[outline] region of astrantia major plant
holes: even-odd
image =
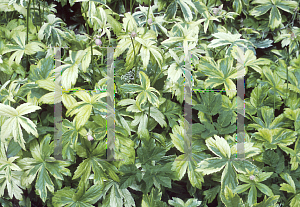
[[[231,0],[226,2],[214,1],[169,0],[108,1],[104,2],[89,0],[66,1],[58,0],[54,3],[27,0],[0,2],[0,206],[112,206],[116,207],[153,206],[227,206],[263,207],[283,206],[298,207],[300,203],[299,166],[300,103],[299,2],[282,0],[246,1]],[[236,138],[242,134],[237,131],[237,118],[244,117],[244,159],[237,159]],[[191,103],[187,103],[186,88],[189,68],[191,72],[193,90]],[[73,15],[60,15],[57,3]],[[111,74],[107,67],[114,67],[113,80],[115,84],[109,86]],[[237,90],[245,86],[245,101]],[[107,124],[110,117],[114,118],[114,127]],[[185,115],[190,105],[192,116]],[[243,86],[239,81],[243,76],[245,81]],[[186,136],[187,132],[191,133],[190,141]]]

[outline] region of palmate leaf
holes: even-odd
[[[287,191],[285,192],[296,194],[296,189],[295,184],[292,178],[289,174],[285,173],[281,173],[280,175],[282,179],[283,179],[289,184],[284,183],[280,184],[281,188],[280,186],[280,190]]]
[[[32,183],[36,176],[37,178],[36,182],[35,187],[41,199],[45,202],[47,195],[47,188],[50,192],[54,193],[54,185],[51,180],[49,174],[55,178],[57,185],[61,186],[64,179],[63,175],[67,176],[71,176],[70,170],[66,168],[71,164],[69,162],[57,160],[50,156],[54,150],[54,142],[50,142],[51,138],[48,133],[42,140],[39,145],[36,139],[30,142],[30,151],[33,158],[24,158],[18,161],[18,165],[21,167],[24,172],[21,183],[27,186]]]
[[[129,105],[126,110],[128,112],[135,112],[134,117],[130,116],[130,117],[134,119],[130,124],[133,128],[134,127],[138,125],[137,135],[141,137],[149,138],[148,123],[148,117],[149,108],[145,106],[144,105],[141,109],[142,111],[138,108],[135,100],[131,99],[123,99],[117,104],[122,106]],[[150,118],[154,118],[154,123],[155,125],[158,123],[163,127],[167,126],[167,123],[165,122],[163,113],[156,108],[154,107],[150,107]]]
[[[236,93],[237,92],[229,91],[230,90],[236,90],[236,86],[234,82],[230,79],[235,79],[243,76],[242,75],[234,66],[233,68],[233,58],[229,57],[218,60],[217,63],[211,58],[207,57],[202,57],[198,71],[204,74],[209,77],[208,78],[204,84],[206,88],[211,87],[213,88],[224,84],[226,92],[226,94],[231,100]]]
[[[157,96],[153,92],[160,94],[155,88],[151,87],[150,86],[150,80],[148,76],[142,71],[140,71],[139,74],[141,85],[133,84],[125,84],[120,87],[121,88],[123,92],[135,93],[139,93],[137,97],[136,98],[136,105],[140,111],[142,111],[141,106],[148,100],[151,104],[157,106],[155,107],[159,107],[159,100]]]
[[[176,197],[172,197],[172,200],[169,200],[168,202],[171,206],[180,207],[198,207],[202,202],[197,200],[197,199],[192,198],[188,199],[185,203],[182,199]]]
[[[284,85],[284,79],[281,79],[277,73],[273,72],[270,68],[271,67],[264,67],[263,73],[265,76],[267,80],[265,81],[264,82],[264,83],[268,83],[269,87],[270,85],[270,90],[268,91],[272,91],[273,95],[275,93],[280,95],[281,97],[285,97],[286,93],[286,85]]]
[[[165,202],[161,201],[162,193],[156,188],[152,188],[150,195],[146,194],[143,194],[143,197],[141,205],[143,207],[150,207],[155,206],[166,207],[168,206]]]
[[[253,207],[273,207],[276,203],[277,205],[277,202],[280,197],[279,195],[274,195],[276,196],[272,196],[268,198],[265,196],[264,195],[264,200],[262,202],[254,204]]]
[[[234,191],[234,192],[239,193],[241,193],[249,189],[250,188],[248,195],[248,202],[251,206],[252,205],[255,203],[257,203],[257,189],[261,190],[260,191],[268,196],[273,196],[273,192],[272,191],[269,187],[262,183],[260,182],[262,182],[269,178],[273,173],[274,172],[266,172],[258,171],[260,172],[254,174],[258,174],[255,176],[253,174],[254,170],[250,172],[247,168],[247,175],[243,174],[239,174],[238,176],[239,180],[243,181],[244,182],[248,184],[239,185]],[[250,179],[251,176],[254,176],[254,178],[255,179]]]
[[[235,189],[238,184],[237,175],[236,171],[246,173],[242,168],[246,166],[249,169],[255,171],[257,167],[250,162],[246,160],[242,163],[243,167],[239,166],[241,164],[239,160],[234,160],[233,157],[233,153],[232,153],[229,145],[226,140],[215,135],[215,139],[211,138],[206,139],[206,145],[212,152],[219,157],[208,158],[201,161],[195,171],[202,172],[205,174],[211,174],[219,171],[224,168],[221,177],[221,198],[224,203],[227,197],[223,194],[227,185],[231,189]]]
[[[201,14],[204,16],[204,19],[201,19],[201,21],[204,21],[204,32],[206,35],[208,27],[211,23],[212,26],[213,22],[213,21],[217,21],[220,22],[220,20],[213,16],[207,11],[205,11]]]
[[[293,131],[289,129],[278,128],[272,129],[268,129],[262,128],[257,130],[259,131],[255,133],[254,134],[253,136],[257,139],[263,141],[263,143],[266,149],[276,149],[278,144],[279,145],[282,146],[286,146],[290,145],[295,142],[297,132]]]
[[[178,104],[167,99],[159,108],[163,115],[165,115],[168,120],[168,124],[171,128],[178,123],[175,122],[178,120],[179,116],[178,114],[181,113],[181,106]]]
[[[142,182],[143,192],[144,193],[148,193],[150,189],[154,184],[157,188],[161,189],[161,186],[168,187],[166,188],[171,188],[171,177],[170,177],[172,174],[171,167],[172,163],[170,162],[166,164],[162,166],[163,165],[157,165],[153,166],[148,164],[147,163],[144,167],[146,171],[142,179],[144,182],[143,184]]]
[[[142,172],[133,164],[129,164],[131,165],[122,165],[119,170],[123,173],[122,174],[120,181],[120,189],[124,189],[130,186],[137,180],[139,182],[141,181],[142,177]]]
[[[144,164],[151,164],[152,161],[156,161],[157,162],[165,155],[166,151],[163,147],[158,147],[160,146],[155,145],[154,140],[148,140],[150,141],[145,141],[144,145],[141,147],[137,149],[138,161],[139,163]]]
[[[117,168],[109,162],[104,160],[102,157],[106,154],[106,146],[105,141],[99,141],[100,144],[97,145],[97,142],[94,142],[92,145],[90,141],[89,141],[85,139],[81,139],[81,145],[77,144],[75,148],[77,155],[83,158],[86,158],[79,165],[73,175],[72,180],[74,180],[78,178],[80,178],[80,182],[81,182],[85,183],[88,179],[90,175],[92,170],[94,173],[95,182],[98,182],[103,183],[104,178],[106,181],[109,177],[118,182],[119,182],[119,178],[116,173],[117,172]]]
[[[75,192],[76,190],[72,188],[70,190],[70,186],[62,189],[55,192],[53,197],[52,198],[52,203],[54,207],[68,206],[87,207],[93,207],[96,202],[100,199],[99,194],[102,192],[103,186],[99,185],[92,185],[88,190],[83,192],[83,193],[84,194],[79,197],[77,195],[75,200],[74,198]]]
[[[173,31],[167,40],[165,40],[160,44],[171,44],[177,42],[182,42],[183,48],[184,49],[185,61],[188,57],[188,50],[191,49],[192,49],[196,46],[194,45],[189,45],[188,42],[197,43],[198,38],[199,28],[197,24],[191,25],[181,23],[177,23],[172,29]],[[179,35],[181,36],[174,36],[174,33]],[[200,24],[200,22],[197,23]],[[177,28],[177,32],[176,30]]]
[[[104,183],[104,187],[102,193],[101,191],[100,196],[98,193],[99,198],[102,198],[103,196],[103,202],[98,204],[98,207],[117,207],[121,206],[130,207],[134,207],[136,206],[133,198],[130,192],[126,189],[120,189],[119,184],[120,183],[110,180],[109,180]]]
[[[166,13],[166,19],[171,19],[175,17],[177,10],[179,4],[179,8],[180,7],[183,14],[184,18],[187,22],[191,22],[193,18],[192,12],[190,8],[188,7],[191,6],[196,12],[197,10],[196,6],[195,8],[195,3],[190,0],[173,0],[175,1],[171,2],[167,8]]]
[[[13,63],[13,60],[15,60],[17,65],[19,65],[24,54],[24,53],[27,55],[31,55],[36,53],[40,51],[43,51],[46,46],[43,43],[35,41],[31,41],[30,43],[26,44],[25,41],[26,33],[18,30],[19,31],[15,31],[15,36],[14,34],[13,38],[17,45],[9,45],[8,44],[7,49],[4,49],[3,54],[10,52],[15,52],[10,56],[9,61],[9,63],[10,67]]]
[[[91,97],[87,92],[83,91],[79,91],[79,92],[74,93],[77,97],[81,99],[82,101],[77,103],[71,107],[70,107],[66,113],[67,116],[76,114],[75,119],[74,117],[74,122],[76,122],[76,129],[78,130],[87,122],[89,118],[93,108],[96,108],[102,112],[106,112],[107,111],[106,106],[106,104],[100,100],[97,100],[106,96],[107,96],[107,92],[102,92],[104,93],[97,94]]]
[[[76,128],[75,124],[66,119],[64,119],[62,123],[62,131],[63,129],[62,136],[62,156],[64,159],[68,159],[72,161],[75,161],[75,155],[74,146],[76,146],[80,131],[79,133],[76,129]],[[85,133],[84,135],[86,135]]]
[[[134,39],[139,42],[142,45],[140,53],[143,61],[143,66],[144,70],[146,69],[150,59],[150,54],[154,57],[158,64],[160,68],[163,66],[161,65],[163,60],[162,54],[162,50],[152,44],[155,44],[155,41],[152,41],[148,39],[145,40],[141,38],[137,37]]]
[[[250,3],[252,4],[262,4],[258,6],[256,6],[250,11],[250,15],[257,17],[262,15],[266,13],[271,9],[271,11],[269,17],[269,25],[271,29],[272,30],[273,30],[279,26],[281,26],[280,25],[282,21],[281,15],[279,11],[279,9],[293,14],[293,10],[297,7],[298,3],[294,1],[273,0],[265,0],[261,1],[259,0],[255,0]]]
[[[299,168],[298,167],[300,160],[300,151],[299,140],[298,138],[295,144],[294,150],[290,148],[285,146],[281,146],[281,144],[279,147],[288,154],[290,155],[291,170],[295,170]]]
[[[51,74],[52,69],[53,71],[54,66],[54,62],[52,57],[50,55],[49,57],[41,59],[38,63],[36,67],[34,68],[31,67],[28,79],[31,81],[29,82],[34,82],[38,80],[40,80],[47,79]]]
[[[247,44],[254,46],[251,42],[247,40],[241,39],[239,38],[243,35],[239,34],[235,34],[220,32],[216,33],[211,35],[219,39],[213,39],[211,43],[206,47],[211,48],[215,48],[228,45],[229,46],[225,54],[229,56],[230,56],[234,46],[240,47],[247,48]]]
[[[209,115],[215,115],[220,112],[222,105],[218,104],[222,102],[222,98],[221,94],[207,93],[202,93],[200,94],[203,104],[197,104],[194,106],[192,108],[200,111]]]
[[[225,205],[227,207],[240,207],[244,206],[243,204],[243,200],[235,193],[233,193],[230,187],[226,186],[225,188],[224,199],[222,201]]]
[[[252,50],[247,49],[244,55],[244,53],[240,47],[234,46],[233,49],[232,53],[231,53],[234,58],[237,59],[238,63],[237,64],[237,68],[244,67],[245,67],[245,76],[247,73],[248,66],[254,69],[257,72],[261,74],[262,74],[262,70],[260,66],[261,65],[268,65],[272,62],[270,60],[265,58],[261,58],[257,59]]]
[[[62,46],[62,41],[66,36],[62,30],[60,29],[59,28],[60,25],[58,24],[65,25],[65,23],[59,18],[57,18],[54,14],[50,14],[46,16],[47,22],[48,23],[44,23],[38,33],[38,37],[39,41],[46,39],[47,41],[48,46],[49,44],[57,46]]]
[[[15,159],[19,158],[18,156],[12,157],[8,159],[4,156],[0,156],[0,196],[2,197],[4,194],[4,190],[7,189],[9,196],[12,200],[13,196],[19,200],[23,200],[22,193],[23,193],[22,189],[26,189],[24,188],[26,187],[21,184],[21,177],[23,174],[22,170],[19,166],[14,163],[13,163]],[[0,143],[1,147],[1,151],[5,152],[4,151],[4,147],[2,148],[3,144],[1,145]]]
[[[29,133],[33,134],[34,136],[38,137],[38,135],[35,124],[29,119],[21,115],[24,115],[35,111],[41,109],[39,106],[35,106],[29,103],[26,103],[22,104],[15,109],[12,107],[0,103],[0,115],[4,116],[9,117],[3,124],[1,128],[1,139],[3,140],[9,136],[12,132],[14,139],[14,141],[19,143],[19,144],[26,152],[25,141],[21,130],[21,126]]]
[[[248,127],[252,127],[258,130],[258,129],[262,128],[269,129],[273,129],[287,127],[289,126],[284,122],[286,122],[286,118],[283,114],[278,116],[279,117],[274,118],[274,109],[266,106],[262,106],[264,107],[261,107],[261,115],[262,119],[258,117],[252,116],[251,116],[253,120],[256,123],[252,124],[249,124]]]
[[[82,62],[82,60],[85,56],[86,51],[82,50],[77,51],[75,52],[71,50],[70,52],[70,56],[66,58],[66,60],[62,63],[66,63],[65,64],[51,71],[58,73],[58,72],[62,72],[62,77],[61,75],[62,81],[62,87],[66,89],[67,90],[71,89],[72,85],[75,85],[76,81],[78,77],[79,67],[80,62]]]

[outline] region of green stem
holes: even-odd
[[[273,101],[274,105],[274,112],[275,110],[275,97],[276,91],[274,89],[274,103]]]
[[[169,70],[167,69],[163,70],[160,71],[160,72],[155,78],[152,84],[153,87],[158,78],[164,71]]]
[[[42,123],[39,113],[37,113],[38,117],[40,121],[40,123]]]
[[[94,69],[93,56],[93,50],[92,45],[94,44],[91,44],[91,55],[92,69],[94,75]]]
[[[35,3],[34,0],[33,0],[33,19],[35,16],[36,13],[35,13]],[[35,21],[35,26],[38,33],[37,25]],[[36,21],[36,20],[35,20]]]
[[[219,50],[215,57],[216,59],[217,57],[220,52],[221,51],[228,45],[226,45],[222,47],[223,48]]]
[[[286,203],[285,203],[283,207],[287,207],[291,199],[292,199],[298,194],[295,194],[290,197],[289,198]]]
[[[26,40],[26,44],[28,44],[29,40],[29,22],[30,12],[30,8],[31,0],[29,0],[27,7],[27,33]],[[29,62],[29,55],[27,55],[27,72],[29,72],[30,65]]]
[[[156,64],[156,67],[154,77],[156,77],[157,70],[158,68],[158,64]],[[152,86],[153,86],[153,85],[152,84]]]
[[[43,22],[44,20],[44,12],[45,4],[45,0],[44,1],[43,14]]]
[[[92,69],[94,75],[94,71],[93,56],[93,41],[91,41],[91,46],[90,44],[91,50],[91,57]],[[89,33],[89,26],[87,21],[88,21],[87,17],[85,15],[84,17],[86,24],[87,32],[88,36],[90,36],[91,37]]]
[[[288,99],[288,94],[287,96],[288,92],[288,72],[289,58],[290,60],[289,55],[289,51],[287,48],[288,58],[286,62],[287,62],[286,70],[287,78],[287,87],[286,96],[285,105]]]
[[[201,101],[199,94],[196,92],[195,93],[199,101]]]
[[[142,35],[146,35],[145,34],[148,29],[148,21],[149,15],[150,7],[152,3],[152,0],[150,0],[148,9],[147,13],[146,22],[146,29],[144,30],[144,34]]]
[[[130,0],[130,12],[132,15],[132,9],[135,3],[135,0],[133,0],[133,3],[132,0]]]
[[[41,13],[40,4],[40,0],[39,2],[39,21],[40,25],[39,23],[40,27],[41,29]]]
[[[149,103],[148,116],[148,121],[150,117],[150,103]]]
[[[100,72],[100,79],[104,78],[103,77],[101,71]],[[96,60],[95,64],[96,64],[98,68],[100,68]]]
[[[133,47],[134,55],[134,62],[135,70],[134,83],[136,83],[136,77],[137,69],[137,65],[135,64],[136,60],[136,55],[134,43],[132,39],[132,36],[131,38],[130,36]]]

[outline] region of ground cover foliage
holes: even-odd
[[[45,1],[23,0],[0,0],[0,124],[1,128],[0,151],[0,206],[76,206],[80,207],[97,206],[140,206],[144,207],[161,206],[207,206],[246,207],[300,206],[300,171],[299,167],[300,155],[300,110],[299,1],[271,0],[231,0],[227,1],[189,0],[132,0],[128,1],[110,0],[67,0]],[[107,155],[105,105],[107,93],[90,91],[107,87],[107,50],[102,47],[114,47],[115,115],[115,158],[124,161],[104,161]],[[193,88],[226,90],[223,92],[192,92],[193,131],[191,152],[184,152],[184,86],[186,66],[185,58],[189,50],[192,54],[191,63]],[[64,160],[55,160],[54,155],[54,72],[62,69],[62,126],[62,155]],[[238,68],[245,68],[245,160],[236,160],[236,121],[239,110],[244,104],[235,91],[238,78],[244,76]],[[62,49],[62,62],[60,68],[55,68],[54,46],[68,47]]]

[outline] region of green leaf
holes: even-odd
[[[249,161],[247,160],[235,160],[233,161],[232,162],[234,167],[237,172],[242,173],[246,173],[248,168],[251,172],[252,170],[257,171],[257,167]],[[235,148],[237,147],[235,146],[234,146]]]
[[[132,165],[122,165],[120,168],[120,172],[124,173],[125,174],[121,176],[120,183],[120,189],[124,189],[129,187],[130,186],[137,180],[139,182],[141,181],[142,177],[142,172],[138,169],[137,169],[135,165],[131,164]]]
[[[180,0],[176,1],[179,5],[183,14],[185,20],[188,22],[192,21],[193,15],[192,17],[192,13],[187,3],[188,2],[192,2],[189,0]]]
[[[179,104],[175,103],[168,99],[159,107],[159,109],[168,120],[168,124],[172,129],[174,125],[178,125],[177,124],[176,120],[177,121],[179,117],[179,113],[181,113],[181,106]],[[150,114],[151,116],[151,112],[150,110]]]
[[[166,207],[168,206],[165,202],[161,201],[162,192],[161,192],[156,188],[152,188],[150,195],[146,194],[143,194],[143,196],[141,206],[144,207],[148,207],[157,206]]]
[[[300,203],[300,194],[298,194],[291,200],[290,205],[290,206],[295,207],[299,205]]]
[[[237,194],[233,193],[230,187],[226,186],[225,185],[224,198],[223,197],[222,201],[225,205],[227,207],[242,207],[243,205],[243,201]]]
[[[233,59],[232,57],[228,57],[221,59],[218,60],[217,63],[211,58],[204,58],[204,56],[201,60],[200,65],[201,65],[198,70],[203,74],[209,77],[206,79],[204,84],[206,89],[207,88],[211,87],[213,88],[218,86],[224,84],[226,92],[226,94],[231,100],[236,93],[237,92],[231,91],[228,90],[236,90],[236,86],[232,80],[231,79],[239,78],[243,76],[241,73],[236,70],[237,69],[233,67]]]
[[[240,193],[244,192],[250,188],[252,186],[249,184],[241,184],[243,185],[238,185],[234,190],[234,192],[239,194]]]
[[[6,153],[7,158],[13,157],[18,154],[21,149],[22,149],[20,145],[12,139],[11,139],[8,145]],[[24,135],[24,139],[26,143],[29,143],[32,139],[33,141],[34,137],[25,132]],[[39,133],[39,135],[42,135],[42,133]],[[54,129],[52,128],[51,128],[52,130]]]
[[[234,0],[232,5],[233,5],[234,10],[236,13],[241,14],[241,13],[243,6],[242,1],[240,0]]]
[[[266,180],[268,178],[274,173],[272,172],[263,172],[259,174],[258,177],[258,182],[262,182]]]
[[[51,180],[49,174],[55,178],[57,183],[65,179],[62,175],[66,175],[71,176],[70,170],[66,168],[71,164],[65,161],[60,161],[56,160],[52,157],[50,157],[54,150],[54,143],[49,144],[51,139],[50,135],[46,135],[39,145],[36,140],[30,141],[30,150],[33,158],[24,158],[18,161],[19,166],[23,169],[25,173],[22,178],[22,183],[31,184],[37,175],[37,180],[35,186],[39,195],[41,199],[45,202],[47,195],[47,188],[50,192],[54,193],[54,185]]]
[[[147,164],[145,165],[145,169],[146,171],[143,177],[144,178],[142,178],[146,185],[145,186],[144,193],[147,193],[153,185],[154,184],[156,188],[161,188],[161,186],[168,187],[166,188],[171,188],[171,180],[170,175],[172,174],[171,167],[171,163],[169,162],[163,166],[159,165],[151,166]]]
[[[134,84],[122,84],[124,85],[120,86],[121,90],[125,93],[137,93],[143,90],[143,89],[140,85]]]
[[[81,197],[76,199],[78,201],[75,201],[72,199],[75,194],[75,189],[68,187],[66,187],[62,189],[55,192],[53,197],[52,198],[52,203],[54,207],[58,207],[67,205],[70,206],[90,207],[94,206],[90,204],[94,204],[100,199],[99,194],[102,192],[103,186],[97,185],[92,185],[88,190],[83,192],[84,193]]]
[[[34,54],[39,51],[43,51],[43,50],[45,46],[43,43],[35,41],[33,41],[27,44],[25,42],[26,33],[22,31],[18,30],[16,30],[12,38],[18,44],[16,45],[8,45],[6,49],[4,49],[3,54],[10,52],[15,52],[10,56],[9,61],[9,65],[12,66],[13,64],[14,59],[16,63],[18,65],[19,65],[24,54],[30,55]]]
[[[265,197],[264,195],[264,200],[262,202],[254,204],[253,207],[273,207],[276,203],[277,205],[277,202],[280,197],[279,195],[274,195],[276,196],[272,196],[267,199],[266,195]]]
[[[208,158],[198,163],[198,167],[195,171],[202,172],[205,174],[209,174],[220,171],[226,165],[227,161],[227,159],[213,158]]]
[[[207,93],[203,93],[205,94],[201,94],[201,97],[203,101],[203,104],[198,104],[192,107],[192,108],[200,111],[209,115],[216,115],[220,110],[222,106],[220,104],[216,104],[222,102],[222,96],[219,94]]]
[[[29,133],[31,133],[37,137],[38,137],[38,134],[35,128],[36,128],[35,124],[29,119],[21,115],[24,115],[35,111],[42,108],[38,107],[40,106],[35,106],[29,103],[24,103],[19,106],[15,109],[7,105],[1,104],[0,105],[1,109],[0,110],[0,115],[5,115],[3,116],[11,117],[5,121],[1,128],[1,135],[2,139],[9,136],[12,132],[15,142],[18,142],[22,148],[26,151],[25,145],[25,141],[23,138],[23,134],[20,126],[21,126]]]
[[[59,29],[60,25],[59,24],[65,25],[65,23],[59,18],[57,18],[54,14],[50,14],[46,16],[47,21],[48,22],[43,24],[38,33],[38,40],[40,41],[44,39],[46,39],[47,43],[47,45],[63,46],[62,44],[62,40],[64,40],[66,36],[60,28]]]
[[[188,199],[185,203],[182,199],[176,197],[172,197],[172,200],[169,200],[168,202],[171,206],[180,207],[197,207],[203,202],[196,200],[198,199],[192,198]]]
[[[255,7],[250,11],[250,15],[255,16],[255,17],[260,16],[268,12],[272,7],[272,6],[268,1],[268,3],[264,5],[260,5]],[[267,2],[266,0],[265,2]],[[254,3],[253,1],[252,3]]]
[[[221,158],[230,158],[231,156],[231,152],[230,147],[226,140],[223,138],[218,137],[220,136],[215,135],[215,140],[212,138],[206,139],[206,144],[207,146],[213,153]]]
[[[281,190],[288,191],[286,192],[290,193],[296,194],[296,189],[295,184],[292,178],[289,174],[285,173],[281,173],[280,176],[289,184],[284,183],[279,185],[281,186],[280,189]]]
[[[149,164],[153,161],[158,161],[165,155],[166,151],[164,148],[160,147],[155,145],[153,141],[149,141],[148,143],[146,140],[142,147],[138,148],[137,151],[138,158],[140,163],[144,164],[149,163]]]
[[[269,196],[273,196],[274,195],[272,191],[269,187],[264,184],[260,183],[257,183],[256,186],[261,192]]]
[[[269,18],[270,20],[269,25],[272,30],[273,30],[279,26],[281,22],[281,15],[279,11],[276,6],[273,6],[271,10],[270,16]]]
[[[234,169],[231,162],[228,162],[224,169],[223,173],[222,171],[221,182],[221,192],[224,192],[225,188],[225,186],[227,186],[231,189],[235,189],[237,187],[238,183],[237,174]],[[221,198],[222,196],[224,194],[221,194]]]
[[[51,73],[52,69],[53,71],[54,65],[53,59],[50,55],[49,57],[41,59],[38,63],[36,67],[37,68],[34,68],[30,67],[30,72],[28,78],[31,82],[36,82],[34,81],[40,80],[47,79]]]
[[[165,18],[168,19],[173,19],[175,17],[177,10],[177,5],[176,0],[174,1],[168,5],[167,9],[165,14],[166,14]]]
[[[292,131],[292,130],[280,128],[275,128],[277,129],[270,129],[272,130],[266,129],[259,129],[259,131],[254,134],[254,137],[260,140],[264,141],[264,144],[266,148],[268,148],[272,149],[276,148],[276,145],[282,145],[286,146],[291,144],[294,143],[294,142],[296,138],[296,132]]]
[[[205,201],[206,199],[208,203],[210,203],[215,199],[217,195],[220,191],[220,185],[216,186],[204,191],[203,194],[204,196],[205,194]]]
[[[0,187],[0,195],[2,198],[4,194],[4,190],[7,189],[9,197],[12,199],[14,195],[14,197],[20,200],[22,200],[22,193],[23,193],[22,189],[25,189],[25,186],[21,184],[21,176],[23,175],[23,171],[22,170],[19,166],[14,163],[13,164],[14,160],[18,158],[18,156],[7,159],[5,156],[0,156],[0,180],[1,178]],[[1,151],[2,152],[4,152],[4,148],[2,143],[2,146],[0,143]]]

